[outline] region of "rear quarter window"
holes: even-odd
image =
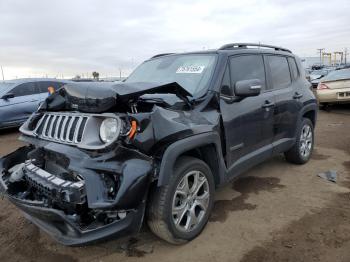
[[[299,74],[297,66],[294,58],[288,57],[288,61],[290,68],[292,79],[295,80],[299,77]]]

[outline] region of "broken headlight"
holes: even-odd
[[[121,129],[121,120],[118,118],[107,118],[103,120],[100,127],[100,137],[103,142],[108,143],[113,141],[117,139],[120,133]]]

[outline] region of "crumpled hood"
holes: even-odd
[[[183,98],[191,95],[188,91],[175,82],[163,84],[165,83],[138,82],[136,83],[116,83],[94,82],[76,83],[70,83],[65,85],[54,94],[48,97],[39,110],[57,111],[58,110],[78,110],[84,112],[90,112],[99,113],[104,112],[120,104],[126,104],[131,101],[136,99],[145,94],[164,94],[171,93]]]

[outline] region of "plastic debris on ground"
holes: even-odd
[[[318,176],[331,182],[332,182],[336,183],[337,181],[337,172],[333,170],[328,170],[330,171],[323,172],[318,174],[317,176]]]

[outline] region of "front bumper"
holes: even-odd
[[[6,172],[13,166],[24,162],[27,158],[28,153],[32,151],[35,147],[23,147],[12,153],[0,159],[0,189],[11,202],[24,212],[27,218],[62,244],[72,246],[85,244],[112,237],[118,237],[137,232],[140,228],[142,223],[148,189],[151,179],[151,172],[153,168],[152,159],[136,151],[119,146],[114,150],[95,156],[91,156],[85,152],[79,149],[68,146],[50,142],[46,143],[40,142],[40,146],[43,150],[63,156],[69,160],[69,170],[77,172],[84,178],[88,210],[114,211],[123,210],[127,211],[125,217],[104,225],[96,227],[83,228],[76,222],[74,217],[60,209],[49,206],[45,202],[41,201],[20,198],[12,193],[8,186],[10,182],[6,178]],[[118,191],[113,199],[105,197],[105,186],[101,178],[103,172],[112,172],[120,175],[121,180]]]
[[[28,201],[24,201],[14,198],[9,195],[6,195],[11,202],[24,212],[25,217],[51,236],[52,237],[61,244],[71,246],[80,246],[80,245],[92,243],[114,237],[120,237],[135,233],[138,231],[141,226],[144,212],[144,202],[137,209],[129,211],[126,217],[119,221],[116,221],[97,229],[87,230],[83,230],[76,225],[73,220],[68,217],[64,212],[56,209],[43,207],[37,203]]]

